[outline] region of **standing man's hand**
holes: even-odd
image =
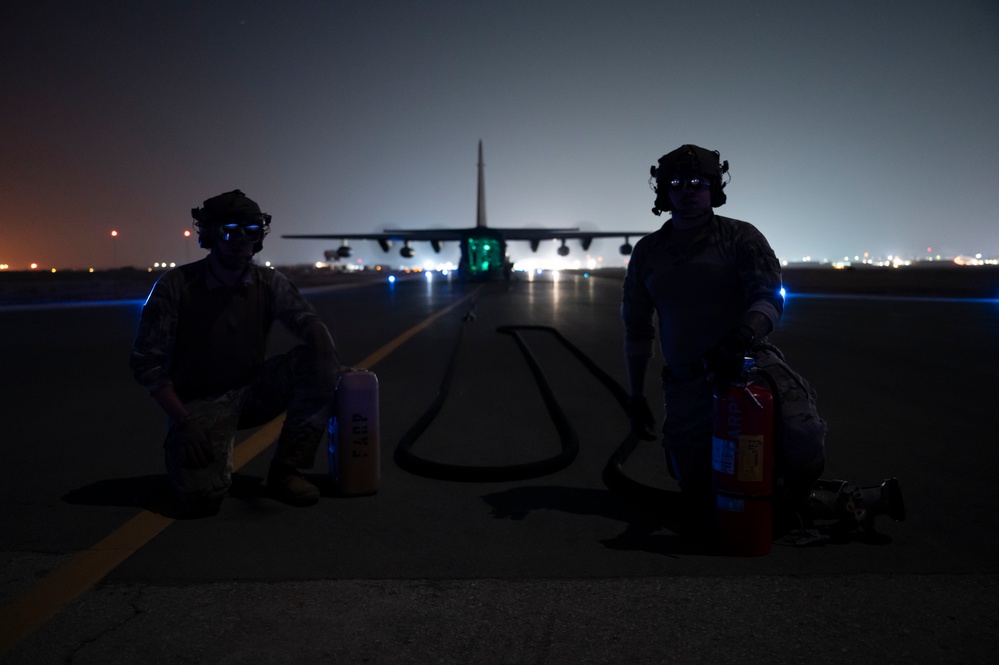
[[[726,335],[714,346],[707,351],[704,358],[704,365],[710,376],[716,381],[725,382],[736,379],[741,373],[743,369],[744,359],[755,340],[753,329],[746,325],[742,325]]]

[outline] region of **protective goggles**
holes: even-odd
[[[266,225],[256,223],[226,223],[219,225],[222,239],[228,241],[238,236],[242,236],[253,242],[258,242],[262,241],[267,231]]]
[[[685,177],[683,178],[676,176],[669,180],[668,185],[671,190],[676,191],[680,191],[688,188],[692,191],[696,191],[702,189],[709,188],[711,184],[711,180],[707,177],[697,176]]]

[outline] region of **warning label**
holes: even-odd
[[[736,458],[737,464],[737,481],[758,482],[763,480],[764,470],[763,457],[764,443],[762,434],[751,436],[740,436]]]
[[[717,472],[731,475],[735,474],[736,450],[736,445],[734,441],[713,437],[712,440],[712,467]]]

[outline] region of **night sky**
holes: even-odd
[[[477,141],[484,141],[488,222],[494,226],[550,226],[653,231],[666,219],[653,217],[648,166],[683,142],[718,150],[731,165],[728,202],[718,213],[750,221],[763,231],[782,260],[840,260],[858,255],[999,254],[996,214],[999,207],[999,4],[993,1],[589,1],[337,2],[13,1],[0,7],[0,262],[11,269],[134,266],[201,258],[195,241],[182,236],[191,227],[190,210],[210,196],[239,187],[273,216],[273,230],[259,259],[282,265],[313,262],[337,242],[281,239],[283,233],[366,232],[391,228],[464,227],[474,225]],[[384,256],[374,243],[355,243],[355,258],[400,263],[397,252]],[[590,248],[609,265],[622,265],[613,239]],[[420,244],[415,262],[434,256],[428,245]],[[514,259],[530,253],[526,244],[510,246]]]

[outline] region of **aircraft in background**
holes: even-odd
[[[478,147],[478,180],[476,225],[470,228],[452,229],[419,229],[415,230],[389,229],[383,232],[358,234],[344,233],[281,235],[284,239],[340,239],[341,247],[324,252],[327,260],[347,259],[351,256],[352,248],[347,244],[348,240],[376,240],[385,252],[390,251],[393,242],[404,243],[399,253],[404,259],[412,258],[416,252],[409,244],[415,241],[428,241],[435,252],[440,252],[442,242],[459,241],[461,254],[458,270],[460,276],[475,280],[488,279],[508,275],[512,265],[507,254],[507,241],[528,241],[533,252],[537,250],[542,240],[562,240],[557,252],[561,256],[567,256],[570,250],[565,240],[578,239],[585,252],[594,238],[623,237],[625,242],[618,248],[622,255],[630,255],[632,248],[628,238],[644,236],[651,231],[629,231],[605,232],[581,231],[577,228],[500,228],[488,227],[486,221],[482,143],[480,139]]]

